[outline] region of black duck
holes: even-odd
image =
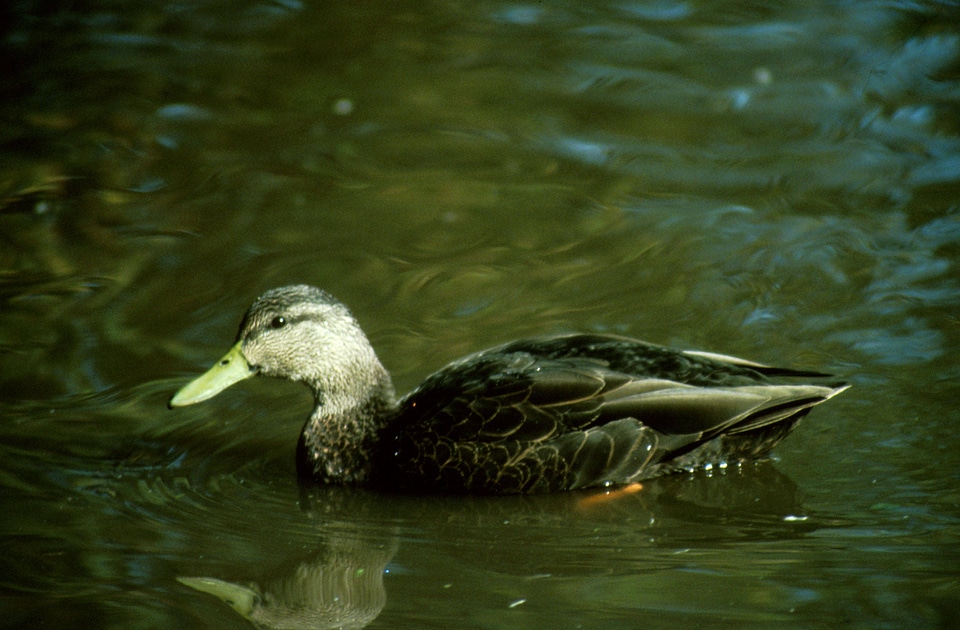
[[[516,341],[464,357],[428,377],[419,387],[398,401],[390,378],[354,317],[342,303],[318,288],[301,285],[272,289],[259,297],[244,316],[235,345],[214,367],[178,391],[169,402],[171,408],[202,402],[241,380],[258,374],[303,382],[314,391],[316,404],[297,445],[297,466],[301,476],[325,483],[360,484],[396,490],[492,493],[544,492],[627,484],[666,473],[759,458],[784,438],[813,407],[848,388],[844,383],[790,384],[792,378],[822,379],[828,375],[771,367],[724,355],[671,349],[623,337],[597,334],[576,334]]]

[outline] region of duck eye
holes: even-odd
[[[270,324],[271,328],[278,329],[283,327],[287,324],[287,320],[282,316],[276,316],[271,320]]]

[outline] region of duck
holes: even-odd
[[[361,486],[400,492],[488,494],[525,494],[627,486],[656,476],[763,459],[816,406],[850,387],[824,373],[774,367],[722,354],[675,349],[625,337],[596,333],[565,334],[517,340],[471,354],[437,370],[403,398],[397,398],[390,376],[349,308],[324,290],[303,284],[270,289],[258,297],[243,316],[234,346],[207,371],[178,390],[168,402],[173,409],[206,401],[238,382],[259,375],[304,383],[314,394],[315,404],[295,447],[298,476],[309,483]]]

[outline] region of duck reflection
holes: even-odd
[[[395,536],[377,534],[368,530],[348,531],[355,524],[342,518],[350,511],[360,509],[362,519],[363,502],[374,499],[365,493],[337,492],[327,489],[320,498],[316,493],[302,496],[308,518],[317,520],[322,539],[320,547],[305,557],[290,560],[261,576],[257,582],[236,583],[211,577],[177,577],[180,583],[220,599],[258,628],[285,629],[353,629],[364,628],[376,619],[386,604],[386,592],[383,579],[387,566],[397,551],[398,543]],[[332,514],[341,517],[329,519]]]
[[[611,574],[656,569],[656,550],[687,546],[708,546],[738,541],[800,538],[823,525],[823,519],[805,514],[797,485],[767,461],[738,468],[669,476],[649,481],[638,492],[624,493],[598,491],[504,497],[399,496],[339,487],[301,488],[300,506],[307,519],[316,524],[321,545],[304,557],[294,558],[259,576],[256,583],[237,583],[210,577],[179,577],[180,583],[219,598],[259,628],[364,628],[378,617],[388,601],[383,577],[403,538],[413,545],[429,545],[430,554],[453,572],[471,567],[508,575],[565,576]],[[618,552],[613,560],[604,550],[611,545],[631,553]],[[408,552],[416,562],[418,548]]]

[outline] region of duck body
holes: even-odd
[[[626,484],[671,472],[753,459],[766,455],[816,405],[846,389],[846,384],[797,384],[798,379],[824,380],[827,375],[770,367],[723,355],[677,350],[622,337],[594,334],[580,334],[519,340],[465,357],[430,375],[419,387],[397,402],[389,376],[347,308],[321,290],[301,285],[267,291],[248,311],[233,349],[211,370],[182,389],[170,401],[172,407],[203,401],[249,375],[264,374],[305,382],[315,392],[316,405],[301,434],[296,451],[300,476],[323,483],[354,483],[398,491],[508,494],[555,491]]]

